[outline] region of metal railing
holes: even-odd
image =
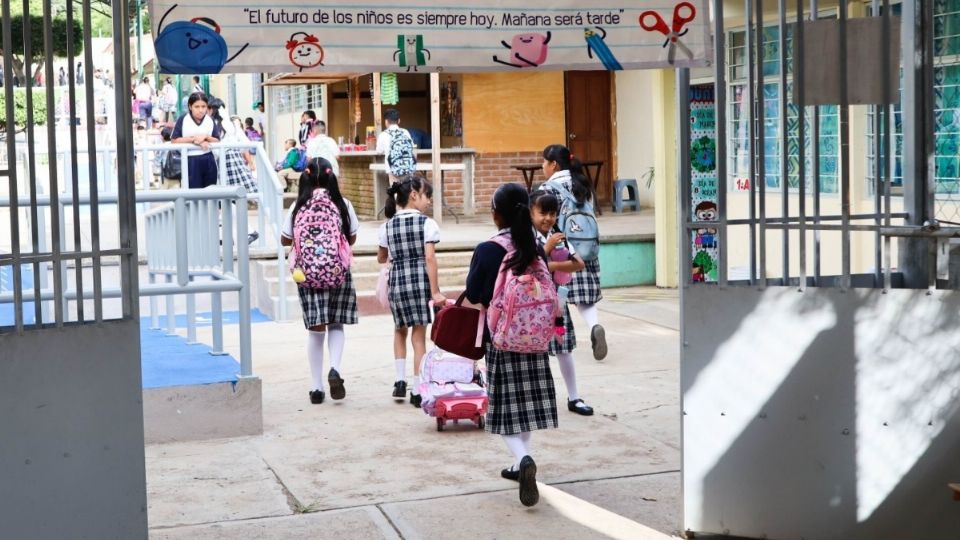
[[[283,275],[285,264],[285,251],[279,240],[284,221],[284,188],[262,143],[231,143],[211,143],[211,148],[217,156],[219,164],[218,186],[228,186],[226,168],[226,150],[255,150],[254,156],[256,169],[254,173],[258,191],[247,195],[248,200],[256,201],[258,208],[256,225],[259,236],[254,245],[255,253],[275,258],[279,275]],[[187,178],[189,173],[189,162],[185,151],[196,147],[190,144],[165,143],[136,146],[134,150],[141,175],[140,193],[155,191],[151,184],[158,153],[179,150],[181,158],[181,178]],[[116,148],[97,146],[95,150],[95,165],[97,172],[97,191],[104,194],[115,193],[117,188],[117,177],[115,166],[117,155]],[[64,194],[72,196],[73,172],[69,166],[71,155],[70,148],[56,148],[57,163],[63,164]],[[278,293],[279,297],[278,320],[285,320],[287,315],[287,284],[280,280]],[[46,236],[46,207],[42,206],[38,210],[38,236],[42,244]],[[27,145],[17,143],[18,163],[26,164]],[[35,159],[48,156],[46,149],[41,147],[33,151]],[[43,182],[36,182],[36,189],[41,196],[49,193]],[[140,244],[140,254],[149,257],[148,244]],[[138,203],[141,214],[149,210],[138,196]],[[46,273],[40,273],[40,287],[46,286]],[[77,154],[89,156],[87,149],[78,147]],[[29,170],[19,177],[25,179],[30,177]]]
[[[153,328],[160,327],[156,296],[166,296],[168,332],[173,333],[175,326],[174,295],[187,294],[187,318],[188,341],[196,342],[195,294],[208,293],[212,295],[213,336],[212,354],[223,354],[223,323],[222,292],[235,292],[239,295],[240,355],[241,377],[252,376],[252,363],[250,325],[251,314],[248,246],[246,240],[248,230],[247,195],[243,187],[217,187],[200,190],[169,190],[137,193],[136,202],[140,204],[162,203],[145,214],[149,283],[139,285],[139,295],[150,297],[150,315]],[[65,312],[66,303],[96,297],[93,290],[79,290],[66,286],[59,297],[44,279],[36,290],[23,290],[20,302],[63,302]],[[61,217],[72,202],[67,198],[58,198],[55,202],[47,195],[38,195],[35,202],[38,208],[47,208],[56,203]],[[61,261],[54,271],[60,274],[60,283],[69,285],[67,261]],[[119,200],[115,192],[97,195],[99,204],[117,204]],[[120,298],[120,287],[102,287],[101,298]],[[13,292],[0,293],[0,304],[16,302]],[[72,199],[81,205],[92,205],[91,196],[79,195]],[[37,259],[41,264],[41,276],[49,272],[51,261]],[[101,255],[107,257],[119,254],[120,250],[105,249]],[[0,197],[0,208],[10,207],[12,200]],[[29,196],[18,197],[19,205],[30,204]],[[156,276],[166,277],[163,283],[157,283]],[[62,250],[65,237],[62,233],[59,237]]]
[[[173,294],[187,294],[187,342],[197,342],[195,293],[211,293],[213,354],[223,354],[223,321],[222,292],[235,292],[239,293],[239,319],[241,378],[253,375],[251,361],[249,256],[246,238],[248,229],[245,190],[240,187],[217,187],[202,190],[174,190],[139,194],[138,201],[171,201],[147,212],[145,216],[145,230],[147,250],[148,283],[140,287],[141,295],[150,296],[150,312],[151,328],[160,329],[157,295],[166,295],[167,332],[172,335],[175,330],[175,314]],[[163,283],[157,283],[158,276],[165,278]],[[236,251],[236,269],[233,263]]]

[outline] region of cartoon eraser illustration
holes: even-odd
[[[510,50],[510,61],[501,60],[495,55],[492,57],[494,62],[519,68],[533,67],[537,67],[543,64],[547,60],[548,46],[551,39],[551,32],[547,31],[547,34],[528,33],[515,35],[509,45],[504,41],[500,41],[504,47]]]
[[[429,49],[424,48],[423,41],[423,35],[397,35],[397,48],[393,55],[394,61],[397,61],[399,56],[399,67],[406,67],[408,73],[413,67],[413,71],[417,71],[417,66],[425,66],[427,61],[432,57]]]
[[[155,41],[155,50],[159,65],[160,72],[170,74],[215,74],[220,72],[226,64],[233,60],[248,47],[249,43],[240,48],[233,56],[227,59],[228,45],[220,34],[220,27],[214,20],[204,17],[196,17],[189,21],[177,21],[163,28],[164,20],[179,4],[174,4],[163,16],[158,26],[158,36]],[[202,22],[209,26],[198,24]]]
[[[607,33],[602,27],[595,27],[595,29],[585,28],[584,35],[587,46],[588,55],[592,60],[594,52],[607,70],[622,70],[623,67],[615,57],[605,41]]]
[[[303,32],[297,32],[292,34],[286,43],[285,47],[289,51],[288,55],[290,62],[302,72],[304,68],[311,68],[323,65],[324,51],[320,45],[319,40],[316,36]],[[298,36],[304,36],[299,40]]]

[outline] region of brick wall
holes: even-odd
[[[532,151],[530,152],[506,152],[478,154],[475,159],[474,172],[474,202],[476,212],[481,214],[486,212],[493,194],[500,185],[508,181],[524,185],[521,172],[512,167],[516,165],[538,164],[542,162],[542,152]],[[345,197],[351,200],[359,216],[365,218],[373,218],[378,209],[374,208],[373,179],[369,166],[373,158],[365,159],[360,156],[354,156],[340,161],[341,175],[340,179],[341,189]],[[459,171],[446,171],[443,176],[444,202],[451,208],[458,212],[463,212],[464,197],[463,174]],[[462,159],[460,155],[441,155],[442,163],[461,163]],[[542,183],[545,179],[541,171],[537,171],[534,177],[534,184]],[[431,162],[430,155],[419,155],[418,161],[425,164]],[[426,171],[425,175],[437,189],[437,183],[432,180],[432,171]]]

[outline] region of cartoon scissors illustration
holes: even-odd
[[[692,3],[684,1],[677,4],[674,9],[672,23],[670,27],[659,13],[651,10],[643,12],[640,16],[639,21],[640,25],[644,30],[660,32],[667,37],[662,47],[668,47],[668,64],[674,64],[677,47],[690,59],[694,58],[693,52],[678,39],[690,30],[682,28],[688,23],[694,20],[696,16],[696,9]],[[652,17],[653,21],[649,22]]]

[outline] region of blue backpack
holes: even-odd
[[[304,149],[297,148],[297,160],[292,169],[297,172],[301,172],[305,170],[308,162],[308,158],[306,153]]]
[[[544,186],[555,192],[560,197],[561,207],[558,218],[560,230],[564,233],[567,241],[584,261],[593,261],[598,259],[600,248],[598,223],[595,216],[592,201],[587,201],[580,205],[571,191],[561,182],[548,181]]]

